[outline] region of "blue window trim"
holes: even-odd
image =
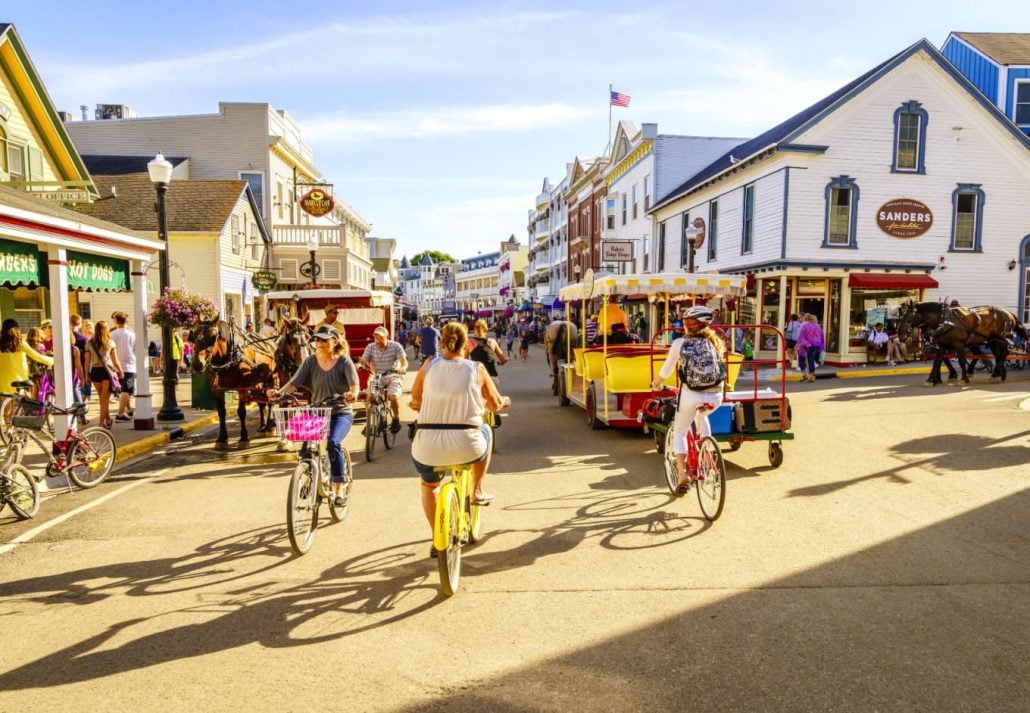
[[[689,248],[686,233],[687,228],[689,225],[689,211],[684,211],[681,215],[681,229],[680,252],[681,259],[680,262],[680,267],[684,268],[688,266],[689,258]]]
[[[708,238],[707,259],[708,262],[714,262],[717,258],[717,241],[719,225],[719,200],[711,200],[709,208],[709,222],[707,240]],[[713,211],[715,216],[713,219]]]
[[[860,192],[854,178],[846,175],[842,175],[832,179],[826,186],[824,192],[825,207],[824,224],[824,235],[821,247],[832,249],[857,249],[857,222],[858,204]],[[838,245],[829,243],[829,231],[831,211],[832,189],[847,189],[851,191],[851,198],[849,222],[849,244]]]
[[[1019,253],[1017,261],[1017,268],[1020,272],[1017,297],[1015,304],[1017,304],[1020,321],[1024,323],[1030,321],[1030,310],[1024,309],[1024,297],[1027,286],[1026,280],[1027,272],[1027,268],[1030,268],[1030,233],[1022,239],[1020,244]]]
[[[895,110],[893,117],[894,130],[893,135],[891,173],[926,174],[925,163],[926,129],[928,123],[928,112],[922,108],[922,104],[915,100],[910,100]],[[898,156],[898,146],[900,126],[900,119],[903,114],[914,114],[920,116],[917,163],[917,169],[900,169],[897,164]]]
[[[754,218],[755,184],[751,183],[744,186],[742,193],[742,216],[741,249],[741,255],[752,254],[754,245]],[[748,234],[748,195],[749,189],[751,197],[750,234]]]
[[[983,209],[985,201],[985,194],[982,188],[982,184],[965,184],[959,183],[952,194],[952,215],[950,237],[949,252],[972,253],[982,253],[982,227]],[[975,195],[977,201],[975,214],[974,243],[973,248],[957,248],[955,244],[957,219],[957,203],[960,195]]]

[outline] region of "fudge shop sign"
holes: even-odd
[[[914,238],[925,234],[931,227],[933,223],[933,215],[928,206],[914,199],[903,198],[889,201],[881,206],[877,213],[877,223],[880,229],[887,234],[899,238]]]

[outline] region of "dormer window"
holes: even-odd
[[[928,114],[919,101],[912,100],[901,105],[894,113],[894,131],[892,172],[905,172],[925,174],[925,136],[928,119]]]

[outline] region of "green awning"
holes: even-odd
[[[4,285],[12,288],[20,286],[36,287],[46,285],[45,254],[40,252],[34,244],[5,240],[0,240],[0,285]]]
[[[87,254],[69,250],[67,254],[68,264],[68,280],[69,288],[73,290],[98,291],[128,291],[130,287],[128,261],[107,257]]]

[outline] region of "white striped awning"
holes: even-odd
[[[658,273],[635,275],[609,275],[597,277],[589,294],[584,283],[576,283],[560,289],[559,298],[564,301],[587,299],[604,296],[627,295],[744,295],[746,291],[746,276],[740,275],[684,273]]]

